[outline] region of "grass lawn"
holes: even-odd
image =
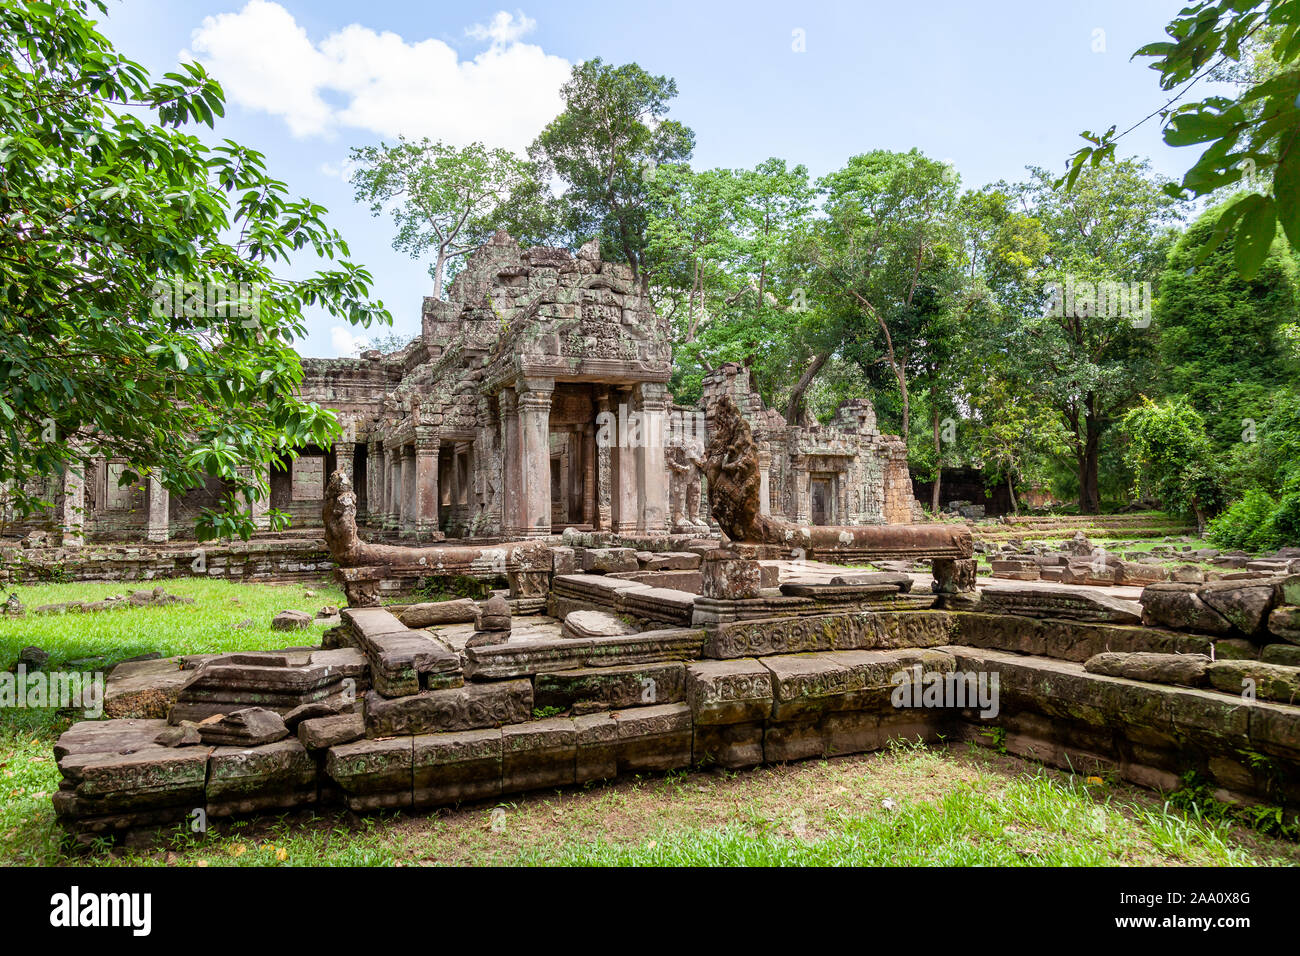
[[[0,863],[8,865],[493,865],[1292,865],[1300,860],[1300,846],[1233,825],[1203,820],[1166,806],[1160,795],[1097,778],[1084,780],[969,745],[927,746],[897,741],[890,751],[734,772],[692,771],[537,793],[428,813],[357,816],[343,811],[308,811],[223,823],[205,835],[179,833],[162,847],[71,852],[54,820],[50,799],[58,779],[51,743],[74,718],[49,711],[0,712]],[[310,640],[269,631],[272,614],[289,607],[313,611],[342,597],[328,585],[270,586],[179,579],[165,583],[170,592],[196,597],[196,604],[69,616],[0,620],[0,667],[12,664],[21,648],[32,643],[52,652],[51,666],[102,654],[107,663],[155,650],[164,654],[273,647]],[[36,586],[19,591],[26,605],[99,598],[115,592],[113,585]],[[233,628],[248,617],[255,627]]]

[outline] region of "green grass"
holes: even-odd
[[[1239,820],[1187,812],[1150,791],[1068,775],[974,746],[930,747],[899,742],[885,752],[748,770],[675,772],[530,794],[420,814],[387,813],[359,816],[331,808],[221,822],[205,835],[176,831],[160,847],[74,849],[55,821],[50,798],[59,781],[51,744],[74,717],[49,710],[0,712],[0,865],[383,866],[466,865],[1287,865],[1300,859],[1300,846],[1242,827]],[[341,597],[325,585],[269,586],[180,579],[166,583],[169,591],[195,597],[197,604],[0,622],[0,666],[15,659],[20,648],[34,643],[52,652],[54,663],[101,654],[108,662],[154,650],[164,654],[278,647],[317,640],[316,634],[270,632],[270,616],[287,606],[312,611]],[[23,589],[27,604],[102,597],[115,590],[105,585],[45,585]],[[243,618],[253,618],[255,628],[233,629]]]

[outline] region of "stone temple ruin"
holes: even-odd
[[[1152,583],[1135,602],[1098,591],[1035,581],[978,586],[970,531],[963,525],[914,522],[900,443],[877,433],[869,405],[850,404],[829,427],[790,427],[762,408],[738,370],[724,366],[706,382],[703,436],[678,423],[666,396],[667,334],[621,266],[601,262],[594,250],[521,249],[501,235],[474,256],[446,302],[426,302],[424,336],[402,352],[316,366],[309,385],[344,415],[349,438],[293,482],[308,492],[349,605],[317,646],[121,664],[109,678],[104,720],[76,723],[55,745],[62,784],[53,799],[59,820],[80,840],[176,826],[201,809],[209,819],[290,808],[419,809],[674,768],[753,765],[878,750],[897,737],[975,741],[1085,773],[1111,773],[1143,785],[1172,789],[1191,770],[1234,799],[1300,805],[1300,574],[1195,584]],[[397,604],[393,597],[416,580],[442,576],[478,577],[495,591],[489,599]]]
[[[802,524],[851,525],[911,522],[914,508],[903,442],[879,434],[869,400],[847,402],[829,426],[788,426],[750,390],[747,372],[726,364],[705,378],[703,406],[673,406],[666,386],[671,370],[670,331],[624,264],[603,262],[594,242],[578,252],[546,247],[522,248],[502,232],[474,253],[450,287],[448,300],[424,299],[421,336],[397,353],[368,352],[359,359],[304,359],[303,396],[337,412],[344,436],[330,448],[310,448],[270,472],[270,499],[252,505],[256,522],[272,507],[291,515],[295,529],[319,528],[326,478],[337,469],[350,476],[356,491],[359,521],[370,530],[427,541],[443,539],[510,540],[552,535],[568,528],[624,534],[708,533],[708,513],[701,503],[688,516],[686,500],[701,478],[693,461],[707,439],[707,411],[722,394],[730,394],[750,420],[758,440],[763,510]],[[175,498],[156,480],[120,488],[118,480],[128,463],[93,459],[44,492],[56,507],[42,530],[39,519],[14,529],[45,532],[69,549],[90,542],[133,541],[163,542],[190,534],[196,513],[218,500],[220,481]]]

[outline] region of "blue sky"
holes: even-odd
[[[1184,4],[1179,0],[1032,0],[825,3],[723,2],[531,2],[522,7],[480,2],[300,2],[296,0],[112,0],[104,31],[119,49],[160,75],[183,58],[203,61],[227,89],[227,115],[215,132],[265,152],[273,175],[330,209],[330,219],[348,239],[353,257],[369,267],[398,332],[418,334],[421,297],[432,290],[425,262],[391,250],[391,222],[354,203],[343,165],[350,147],[405,135],[523,148],[558,109],[558,89],[573,63],[598,56],[609,62],[636,61],[650,71],[675,77],[680,91],[671,114],[696,130],[696,168],[751,166],[772,155],[807,165],[815,177],[837,168],[851,155],[876,148],[920,150],[955,164],[966,187],[1021,177],[1027,164],[1060,169],[1085,129],[1126,128],[1164,103],[1155,72],[1129,57],[1140,45],[1163,38],[1163,27]],[[1148,157],[1158,171],[1178,177],[1196,154],[1163,146],[1154,120],[1126,138],[1119,152]],[[345,353],[359,331],[321,314],[312,316],[301,353],[320,357]]]

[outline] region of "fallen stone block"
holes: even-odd
[[[1294,704],[1300,695],[1300,669],[1259,661],[1230,660],[1214,662],[1207,667],[1207,674],[1210,685],[1218,690],[1237,695],[1253,696],[1262,699]]]
[[[589,548],[583,550],[581,556],[581,567],[584,573],[593,574],[605,574],[638,570],[639,566],[635,551],[630,548]]]
[[[1219,581],[1207,583],[1199,588],[1198,595],[1205,605],[1216,611],[1239,631],[1249,636],[1267,633],[1269,615],[1278,601],[1278,589],[1272,584],[1253,585]]]
[[[1270,663],[1293,667],[1300,667],[1300,646],[1288,643],[1268,644],[1260,655],[1260,660],[1266,663]]]
[[[570,638],[590,638],[614,636],[636,633],[638,629],[613,613],[600,610],[578,610],[571,612],[565,616],[562,628],[562,636]]]
[[[223,816],[260,810],[286,808],[314,804],[317,799],[317,765],[299,740],[291,738],[257,747],[218,747],[210,754],[206,794],[208,815]]]
[[[1285,641],[1295,644],[1300,644],[1300,607],[1289,605],[1284,605],[1274,608],[1269,614],[1267,628],[1269,633]]]
[[[1141,620],[1140,604],[1101,593],[1045,583],[1036,585],[990,585],[982,589],[980,609],[983,613],[1012,614],[1035,617],[1063,618],[1073,620],[1127,624],[1138,624]]]
[[[758,659],[693,662],[686,666],[686,693],[695,726],[761,722],[771,715],[773,696],[772,673]],[[756,745],[761,757],[761,732]]]
[[[275,615],[271,623],[271,630],[286,631],[303,630],[310,627],[313,619],[311,614],[297,610],[284,610]]]
[[[576,782],[577,737],[574,721],[568,718],[553,718],[508,726],[502,729],[502,792],[514,792],[570,785]]]
[[[157,660],[122,663],[113,668],[106,679],[104,689],[104,713],[111,718],[165,718],[169,709],[193,673],[181,669],[178,657]]]
[[[1197,592],[1200,586],[1193,584],[1159,583],[1145,587],[1140,598],[1143,624],[1216,634],[1226,634],[1232,632],[1232,624],[1220,613],[1203,602]]]
[[[242,708],[210,722],[201,722],[199,727],[203,743],[220,746],[253,747],[274,742],[286,737],[289,732],[282,717],[276,712],[263,708]]]
[[[1133,653],[1102,653],[1089,658],[1083,666],[1087,672],[1163,684],[1175,684],[1192,687],[1202,686],[1206,681],[1206,670],[1210,660],[1208,656],[1197,654],[1178,655],[1137,652]]]
[[[412,803],[413,737],[403,736],[383,739],[366,739],[331,747],[327,752],[325,772],[344,792],[347,805],[355,810],[410,807]]]
[[[653,704],[674,703],[682,700],[685,692],[685,665],[681,662],[670,661],[654,663],[579,669],[538,674],[534,681],[534,707],[556,707],[561,709],[580,708],[589,711],[600,709],[616,709]]]
[[[333,716],[321,717],[304,720],[297,726],[297,738],[310,751],[325,750],[338,745],[353,742],[365,736],[365,723],[362,714],[342,714]]]
[[[413,802],[416,807],[444,805],[499,796],[502,791],[502,731],[498,729],[481,729],[437,734],[417,735],[413,740]]]
[[[618,731],[618,770],[620,774],[658,772],[689,766],[692,760],[693,730],[690,705],[683,703],[633,708],[615,714]]]
[[[510,680],[422,692],[400,698],[386,698],[374,691],[367,694],[365,701],[365,721],[367,737],[375,738],[404,734],[421,734],[485,728],[529,721],[533,706],[533,687],[528,680]]]
[[[409,628],[417,629],[440,625],[459,623],[477,623],[479,611],[477,603],[473,599],[466,598],[451,601],[419,603],[407,606],[396,611],[395,615],[399,622]]]

